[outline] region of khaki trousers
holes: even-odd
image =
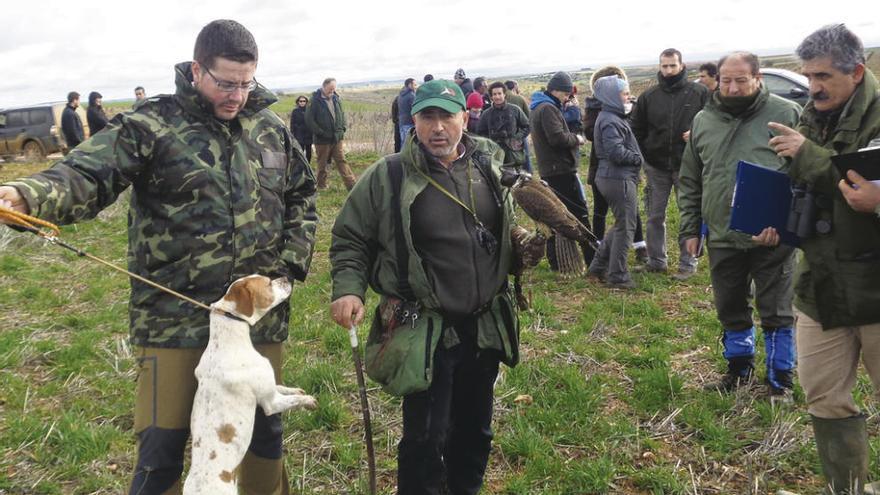
[[[194,372],[203,352],[204,348],[188,349],[137,347],[138,367],[134,429],[138,436],[138,470],[146,469],[151,473],[136,472],[130,493],[176,495],[182,493],[179,472],[182,468],[183,451],[189,432],[191,411],[197,384]],[[278,415],[266,417],[260,409],[251,445],[236,474],[240,493],[251,495],[288,495],[289,483],[280,453],[281,425]],[[276,382],[280,382],[282,354],[282,343],[255,345],[256,350],[270,361],[274,371]],[[168,459],[180,461],[179,469],[169,468]],[[157,483],[150,478],[165,477],[163,482]],[[268,444],[278,444],[268,448]]]
[[[342,141],[332,144],[315,144],[316,155],[318,171],[317,176],[317,187],[322,189],[327,187],[327,177],[331,159],[339,172],[347,189],[351,189],[356,181],[356,178],[345,160]]]
[[[809,414],[824,419],[839,419],[848,418],[861,414],[853,399],[852,390],[856,383],[858,367],[860,356],[872,383],[875,398],[880,400],[880,323],[851,327],[845,327],[823,330],[821,324],[796,309],[796,342],[798,358],[798,371],[800,382],[805,393]]]

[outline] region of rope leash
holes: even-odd
[[[23,213],[4,207],[0,206],[0,221],[7,224],[12,228],[32,233],[54,244],[76,253],[79,257],[84,257],[102,264],[112,269],[125,274],[141,282],[163,291],[208,311],[213,310],[209,306],[127,270],[86,252],[63,241],[59,238],[60,230],[57,225]]]

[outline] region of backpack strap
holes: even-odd
[[[415,301],[415,296],[409,283],[408,274],[409,253],[404,235],[401,204],[401,192],[403,176],[403,168],[400,153],[395,153],[386,157],[387,169],[392,188],[391,207],[394,224],[395,238],[395,246],[397,265],[398,287],[402,298],[409,301]]]

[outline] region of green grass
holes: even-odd
[[[683,284],[659,274],[635,274],[638,289],[631,293],[613,292],[582,279],[559,279],[543,262],[525,280],[534,307],[522,316],[522,363],[514,369],[503,369],[496,389],[495,440],[484,494],[613,494],[771,493],[782,486],[813,494],[819,492],[818,466],[801,391],[797,390],[798,403],[788,412],[769,407],[759,386],[727,396],[701,390],[724,370],[705,259],[697,276]],[[134,461],[133,408],[134,362],[126,342],[128,283],[124,276],[25,235],[1,229],[0,240],[0,494],[107,494],[125,491]],[[331,173],[331,187],[317,198],[321,220],[312,270],[306,283],[295,287],[290,335],[286,348],[282,380],[318,396],[318,410],[285,414],[285,459],[295,493],[366,493],[366,465],[356,384],[346,333],[329,322],[329,230],[346,194],[337,175]],[[101,257],[124,265],[126,246],[125,204],[116,204],[94,221],[62,229],[65,240]],[[381,493],[393,493],[396,445],[400,437],[400,401],[369,385]],[[873,478],[880,478],[877,408],[865,376],[860,376],[855,398],[872,413]],[[0,181],[39,170],[48,164],[8,164],[0,172]],[[376,158],[375,154],[348,155],[358,173]],[[669,239],[676,239],[677,213],[673,202],[669,210]]]

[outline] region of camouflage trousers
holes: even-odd
[[[190,416],[197,383],[194,373],[204,349],[181,349],[138,347],[136,352],[138,365],[134,427],[138,440],[138,457],[129,495],[177,495],[181,493],[180,479],[183,469],[184,452],[190,433]],[[267,417],[257,406],[252,442],[236,474],[240,492],[244,494],[288,495],[289,484],[282,457],[282,429],[280,413]],[[256,350],[269,360],[275,372],[276,381],[280,382],[282,343],[255,345]]]
[[[318,188],[323,189],[327,187],[328,170],[330,166],[330,160],[334,163],[347,189],[350,190],[354,185],[356,178],[346,161],[343,149],[343,142],[341,141],[334,144],[315,144],[317,167],[318,170],[316,179]]]

